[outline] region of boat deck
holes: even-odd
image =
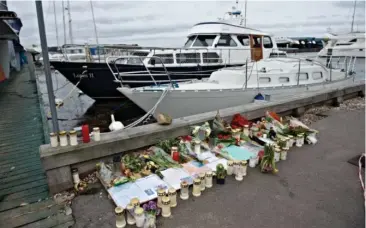
[[[21,72],[15,72],[7,81],[0,83],[0,108],[1,112],[0,127],[0,227],[12,228],[13,227],[40,227],[44,228],[53,227],[68,227],[74,223],[71,215],[67,216],[59,210],[64,207],[61,205],[57,205],[49,195],[48,187],[45,174],[42,167],[39,155],[39,146],[45,143],[45,138],[44,133],[41,109],[37,88],[36,81],[32,80],[29,66],[24,66]]]

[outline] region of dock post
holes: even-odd
[[[247,85],[248,77],[247,72],[248,74],[248,59],[246,59],[246,68],[245,81],[245,89],[247,89]]]
[[[44,60],[44,68],[46,80],[47,88],[48,95],[51,113],[52,119],[53,128],[53,132],[54,132],[58,133],[59,131],[57,112],[55,104],[55,97],[53,91],[53,87],[49,60],[47,42],[45,29],[44,22],[44,18],[42,5],[42,1],[37,0],[35,1],[36,7],[37,15],[39,30],[41,44],[43,60]]]

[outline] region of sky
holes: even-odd
[[[93,0],[93,5],[99,43],[104,44],[138,44],[142,46],[154,46],[177,47],[183,46],[190,29],[196,23],[207,21],[215,21],[235,5],[235,1],[171,1],[101,1]],[[277,36],[295,37],[300,36],[323,37],[329,27],[334,32],[345,33],[350,31],[353,11],[353,1],[301,1],[297,0],[291,1],[273,1],[247,0],[247,26],[252,28],[259,29]],[[70,11],[72,22],[72,30],[74,43],[78,44],[91,43],[96,43],[91,8],[89,0],[80,1],[70,0]],[[39,44],[39,35],[36,11],[34,0],[23,1],[13,0],[7,0],[9,10],[15,11],[22,20],[23,25],[20,35],[21,43],[27,47],[33,44]],[[62,9],[62,4],[61,0],[55,1],[55,11],[53,7],[53,1],[43,0],[43,6],[48,46],[64,45],[64,39]],[[358,0],[355,17],[355,29],[365,31],[365,0]],[[66,9],[65,14],[67,43],[70,43],[68,21],[68,13]],[[244,1],[239,1],[238,8],[244,12]],[[55,21],[54,12],[56,12],[57,27]],[[65,0],[65,8],[67,5],[67,0]],[[58,37],[56,33],[56,27],[58,31]]]

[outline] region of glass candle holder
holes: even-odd
[[[240,161],[239,165],[241,168],[242,175],[245,176],[247,175],[247,161],[245,160],[241,161]]]
[[[121,207],[117,207],[115,208],[116,222],[116,227],[118,228],[122,228],[126,226],[126,223],[124,209]]]
[[[234,162],[232,160],[228,160],[227,163],[227,175],[233,175],[234,171]]]
[[[180,197],[182,200],[186,200],[189,199],[189,185],[187,181],[182,181],[180,184],[181,187],[180,192]]]
[[[165,196],[162,199],[162,216],[165,217],[170,217],[171,215],[171,205],[170,207],[171,202],[169,197]]]
[[[252,156],[249,161],[249,167],[254,168],[256,166],[257,162],[257,156]]]
[[[287,155],[289,148],[288,147],[284,147],[283,149],[282,147],[282,150],[280,154],[280,159],[282,160],[286,160],[287,159]]]
[[[211,171],[207,171],[205,175],[205,184],[206,188],[211,188],[213,185],[213,172]]]
[[[67,134],[66,136],[66,131],[61,131],[59,132],[60,146],[66,146],[68,145]]]
[[[305,137],[303,133],[299,134],[300,136],[301,141],[301,145],[304,145],[305,141]]]
[[[178,147],[173,146],[172,148],[171,146],[171,156],[173,159],[173,154],[176,152],[178,152]]]
[[[294,137],[292,135],[288,135],[289,141],[289,147],[290,149],[293,145],[295,141],[294,142]]]
[[[166,195],[166,191],[164,189],[160,188],[159,188],[157,192],[158,199],[157,202],[157,206],[161,208],[162,206],[162,198]]]
[[[199,197],[201,194],[201,182],[199,178],[195,178],[197,179],[194,179],[193,186],[193,190],[192,195],[196,197]]]
[[[177,194],[175,189],[173,188],[169,188],[168,193],[170,200],[171,203],[170,204],[171,207],[176,207],[177,205]]]
[[[134,211],[135,207],[130,203],[129,203],[126,208],[127,212],[126,211],[127,217],[127,222],[129,225],[133,225],[137,222],[136,221],[133,215],[134,213]]]
[[[94,127],[93,130],[93,137],[94,141],[100,141],[100,131],[99,127]]]
[[[131,204],[135,207],[139,207],[140,206],[140,202],[138,198],[136,196],[134,199],[133,197],[130,201],[130,205]]]
[[[202,193],[205,189],[206,184],[205,183],[205,173],[200,173],[199,176],[199,178],[201,182],[200,186],[201,190]]]
[[[201,141],[197,140],[192,141],[194,142],[194,153],[198,155],[199,154],[201,153]]]
[[[73,183],[76,184],[80,183],[80,177],[79,179],[78,169],[77,168],[73,168],[72,171]]]
[[[243,132],[244,135],[249,137],[249,125],[244,125]]]
[[[296,146],[298,147],[302,147],[302,139],[301,134],[298,134],[296,138]]]
[[[77,136],[77,132],[74,130],[70,131],[69,132],[69,136],[70,144],[71,146],[75,146],[78,145]]]
[[[57,147],[59,143],[58,142],[58,138],[57,134],[53,133],[50,133],[50,141],[51,147]]]
[[[275,153],[274,154],[274,158],[275,162],[279,162],[280,160],[280,155],[281,149],[279,147],[275,147],[274,149]]]
[[[139,228],[144,226],[145,219],[144,212],[143,208],[142,208],[138,206],[139,207],[136,207],[134,211],[136,224],[136,227],[140,227]]]

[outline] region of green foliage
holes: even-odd
[[[226,177],[226,170],[222,164],[217,164],[216,169],[216,175],[218,179],[225,179]]]

